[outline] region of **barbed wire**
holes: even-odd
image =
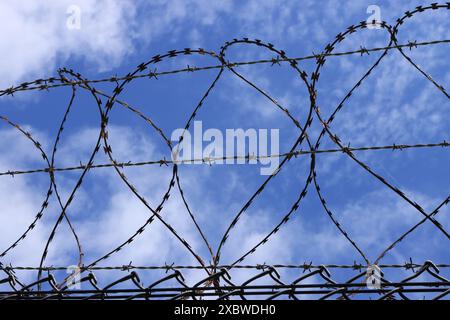
[[[136,270],[166,270],[199,269],[203,269],[203,266],[193,265],[178,265],[172,264],[153,266],[137,266],[130,264],[119,266],[95,266],[88,268],[81,267],[81,269],[88,271],[103,270],[119,270],[123,271]],[[275,264],[271,266],[277,269],[302,269],[306,270],[317,269],[324,267],[328,269],[344,269],[363,270],[368,268],[371,266],[359,263],[349,264],[336,264],[316,265],[311,262],[298,265],[290,264]],[[4,268],[11,270],[34,271],[40,270],[45,271],[65,271],[69,268],[66,266],[49,266],[45,267],[27,266],[15,266],[9,265]],[[229,269],[263,269],[269,265],[263,264],[259,264],[255,265],[220,265],[216,266],[212,265],[207,265],[206,268]],[[420,268],[422,264],[407,262],[400,264],[381,264],[377,266],[383,269],[403,269],[407,270]],[[450,264],[438,263],[435,267],[442,268],[450,268]]]
[[[302,295],[316,295],[320,301],[331,298],[350,300],[353,295],[362,293],[372,295],[374,299],[383,300],[411,300],[410,294],[426,294],[430,299],[437,300],[444,299],[450,292],[450,281],[439,274],[440,270],[433,262],[427,261],[421,265],[417,265],[418,269],[400,280],[387,280],[384,274],[380,274],[377,288],[358,281],[366,277],[366,273],[356,269],[357,273],[352,275],[347,281],[334,281],[331,272],[324,266],[319,266],[314,270],[308,269],[309,273],[302,273],[293,281],[284,281],[274,266],[265,266],[260,268],[259,273],[249,275],[248,279],[238,284],[233,282],[233,277],[225,268],[199,281],[193,285],[189,285],[180,271],[171,269],[171,273],[159,278],[148,285],[144,285],[136,271],[132,271],[102,287],[92,271],[86,276],[67,283],[62,287],[58,287],[52,274],[21,289],[16,289],[14,274],[10,273],[8,277],[0,280],[0,284],[11,287],[9,291],[0,290],[0,300],[10,300],[33,299],[43,300],[62,299],[108,300],[113,299],[145,300],[154,299],[191,300],[214,299],[222,300],[237,299],[245,300],[256,297],[268,300],[285,299],[299,300]],[[213,280],[222,280],[223,284],[213,287],[206,285]],[[40,284],[47,286],[44,290],[33,290]],[[426,277],[429,279],[418,281],[419,277]],[[82,283],[85,288],[81,288]]]
[[[379,151],[383,150],[402,151],[408,149],[415,149],[441,147],[443,148],[450,147],[450,142],[444,141],[439,143],[419,144],[396,144],[379,146],[359,147],[352,147],[348,146],[341,148],[310,150],[300,150],[278,154],[260,155],[248,154],[244,156],[238,156],[240,155],[216,157],[215,156],[196,158],[171,160],[164,158],[157,160],[153,160],[138,162],[127,161],[114,164],[119,167],[131,167],[151,165],[167,166],[174,164],[188,164],[199,163],[211,165],[228,161],[235,161],[244,160],[247,164],[254,160],[259,164],[262,160],[269,159],[289,157],[290,158],[305,155],[329,153],[343,153],[359,151]],[[17,175],[36,173],[61,172],[87,169],[104,168],[109,168],[115,165],[107,162],[102,164],[83,165],[64,167],[49,167],[37,169],[23,170],[11,170],[0,172],[0,176],[8,175],[13,177]]]
[[[223,68],[223,64],[216,64],[218,65],[202,66],[198,67],[194,66],[188,66],[185,68],[163,71],[155,71],[142,75],[128,76],[116,76],[100,79],[94,79],[82,81],[73,81],[67,82],[60,78],[54,78],[40,79],[30,82],[25,82],[17,86],[0,90],[0,96],[7,95],[12,95],[16,92],[38,90],[46,90],[59,87],[63,87],[75,85],[106,83],[116,83],[119,81],[130,80],[142,78],[157,78],[161,76],[178,74],[179,73],[189,73],[199,71],[205,71]],[[225,63],[225,66],[235,67],[262,64],[266,64],[277,65],[281,63],[293,61],[301,61],[317,59],[324,57],[337,57],[353,55],[363,55],[381,51],[406,48],[410,50],[416,49],[422,46],[426,46],[450,43],[450,39],[440,39],[442,40],[424,41],[409,41],[408,43],[381,47],[366,48],[362,47],[356,50],[344,51],[331,53],[315,54],[299,57],[287,59],[278,57],[269,59],[263,59],[247,61],[229,62]],[[200,48],[199,50],[205,50]]]
[[[0,270],[8,275],[0,284],[9,283],[13,291],[0,292],[0,299],[44,298],[55,299],[76,297],[93,298],[151,298],[155,297],[180,299],[211,296],[221,299],[238,296],[244,299],[248,295],[269,295],[269,298],[288,297],[295,300],[297,294],[319,294],[324,298],[335,297],[347,299],[356,294],[367,293],[381,294],[381,298],[391,298],[395,295],[405,300],[407,292],[434,292],[439,294],[433,298],[444,298],[449,292],[449,281],[438,275],[438,268],[450,267],[446,262],[436,265],[430,262],[419,264],[410,261],[403,264],[382,264],[381,260],[394,248],[427,221],[448,240],[450,236],[444,226],[436,219],[436,215],[450,202],[450,195],[430,212],[408,197],[405,193],[358,158],[355,153],[382,150],[400,151],[408,149],[445,148],[450,146],[447,142],[353,147],[345,144],[331,129],[331,124],[353,94],[381,63],[391,50],[395,50],[444,96],[450,99],[445,87],[437,82],[407,55],[403,49],[412,50],[419,47],[450,43],[450,39],[446,39],[398,44],[397,34],[404,22],[424,12],[450,9],[450,3],[440,4],[434,3],[428,6],[419,6],[407,12],[392,26],[384,22],[363,22],[349,27],[341,33],[318,54],[294,58],[288,57],[285,51],[276,48],[273,44],[247,38],[233,40],[225,43],[218,52],[187,48],[156,55],[126,75],[99,79],[87,79],[71,69],[59,69],[58,76],[24,83],[0,91],[0,96],[11,96],[23,91],[39,91],[62,87],[72,88],[72,94],[59,127],[50,157],[46,154],[40,142],[22,127],[5,116],[0,116],[0,120],[16,130],[31,142],[44,161],[42,168],[21,170],[13,169],[0,172],[0,176],[12,176],[39,173],[49,174],[49,185],[43,203],[33,220],[16,240],[0,253],[1,260],[17,247],[35,228],[49,206],[50,197],[55,194],[61,211],[51,228],[38,266],[6,266],[0,260]],[[283,113],[299,131],[298,137],[288,152],[268,155],[244,155],[182,159],[163,159],[138,162],[134,161],[122,162],[116,160],[108,135],[110,111],[119,105],[145,121],[162,139],[171,155],[177,155],[180,145],[202,107],[226,70],[233,74]],[[411,206],[423,218],[385,248],[372,262],[328,206],[316,167],[316,155],[342,153]],[[85,253],[75,227],[67,213],[90,169],[113,168],[127,187],[148,210],[148,219],[130,236],[117,246],[90,262],[85,262]],[[199,224],[183,189],[178,168],[181,164],[198,163],[212,165],[219,161],[240,160],[249,163],[274,158],[282,160],[272,174],[268,176],[237,212],[221,238],[215,251]],[[246,265],[242,262],[275,236],[298,210],[310,187],[314,187],[323,208],[333,224],[359,254],[365,263],[316,265],[309,263],[302,264]],[[200,71],[215,70],[217,74],[187,119],[176,148],[160,127],[140,110],[119,98],[133,80],[142,78],[157,79],[161,76]],[[298,196],[272,230],[230,264],[221,264],[221,254],[233,230],[257,198],[288,162],[300,156],[310,156],[310,169]],[[160,221],[195,260],[199,265],[135,266],[131,264],[120,266],[98,266],[130,244],[156,220]],[[56,153],[79,88],[88,92],[97,106],[99,126],[98,138],[86,164],[55,168]],[[355,55],[367,55],[372,52],[382,52],[375,62],[345,96],[331,115],[325,119],[317,103],[319,80],[321,72],[328,58]],[[306,119],[302,123],[285,107],[260,87],[237,71],[238,66],[268,64],[273,66],[286,63],[298,76],[308,93],[309,103]],[[58,284],[50,271],[67,270],[63,267],[45,266],[49,250],[63,222],[66,222],[77,245],[78,255],[78,270]],[[154,165],[171,167],[171,178],[158,204],[153,206],[124,173],[123,168]],[[154,291],[142,286],[134,270],[155,270],[202,269],[208,277],[194,286],[187,286],[178,270],[168,278],[159,279],[157,283],[176,278],[182,286],[170,294],[153,295]],[[165,206],[175,189],[180,193],[183,203],[208,252],[209,257],[204,257],[163,216]],[[386,46],[338,52],[334,51],[337,45],[343,42],[351,35],[369,27],[374,26],[385,31],[390,40]],[[364,289],[363,283],[352,283],[365,275],[363,270],[375,265],[384,268],[414,270],[414,275],[398,283],[385,281],[382,288],[374,290]],[[226,57],[229,49],[238,44],[261,48],[271,54],[274,58],[229,63]],[[210,57],[218,63],[201,67],[190,66],[181,69],[158,71],[155,66],[162,61],[193,55]],[[59,194],[55,172],[82,171],[65,201]],[[131,273],[100,290],[96,283],[92,270],[113,270],[126,271]],[[247,280],[240,286],[233,284],[228,272],[234,269],[261,269],[263,273]],[[362,271],[347,284],[332,281],[326,267]],[[277,268],[298,269],[311,272],[288,285],[281,283]],[[92,291],[69,292],[65,284],[88,272],[84,280],[94,285]],[[15,270],[38,271],[37,281],[31,284],[23,284],[14,274]],[[314,118],[324,127],[315,142],[307,135]],[[317,273],[326,280],[326,284],[314,286],[298,283]],[[277,283],[259,288],[249,285],[253,280],[268,276]],[[299,61],[315,60],[317,69],[310,75],[299,67]],[[424,272],[431,274],[439,282],[409,282]],[[115,87],[110,94],[93,87],[100,83],[113,83]],[[138,289],[109,289],[116,285],[131,280]],[[109,163],[95,164],[94,160],[102,150],[109,159]],[[335,144],[335,148],[321,149],[321,144],[326,136]],[[43,285],[51,286],[51,290],[47,292]],[[325,289],[312,292],[310,288]]]

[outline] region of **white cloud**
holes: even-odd
[[[199,0],[181,1],[153,1],[149,2],[128,0],[119,1],[109,0],[67,0],[38,2],[31,0],[18,1],[7,0],[0,2],[1,36],[0,52],[2,56],[0,63],[0,87],[7,87],[22,82],[55,75],[55,71],[69,60],[86,62],[87,68],[97,71],[108,71],[118,66],[135,51],[136,47],[143,48],[158,37],[170,35],[166,43],[172,43],[180,37],[186,37],[184,23],[192,24],[189,38],[196,43],[202,42],[203,33],[199,34],[200,26],[218,27],[220,13],[229,11],[232,3],[228,1],[212,2]],[[74,13],[69,10],[75,6],[79,8],[80,28],[68,28],[67,24],[73,21]],[[163,49],[159,46],[155,51]]]
[[[88,264],[113,249],[126,240],[152,215],[126,187],[115,171],[111,168],[89,173],[75,196],[74,203],[69,208],[67,212],[80,238],[85,254],[85,263]],[[38,211],[48,188],[48,179],[46,174],[20,175],[14,177],[4,176],[0,178],[0,216],[1,250],[5,249],[23,233]],[[125,264],[132,260],[134,264],[150,264],[161,265],[177,261],[177,257],[189,264],[194,262],[184,247],[180,246],[178,240],[156,219],[142,235],[138,236],[135,243],[105,262],[109,264]],[[5,264],[37,266],[43,249],[60,209],[53,195],[43,218],[38,222],[37,226],[22,243],[0,261]],[[172,170],[155,166],[156,170],[146,167],[127,171],[131,183],[135,184],[154,209],[168,186]],[[144,153],[150,158],[154,157],[152,143],[140,133],[133,134],[130,129],[111,126],[110,131],[116,143],[118,153],[135,159]],[[24,139],[13,133],[11,129],[1,131],[2,150],[13,145],[14,158],[2,158],[1,167],[6,170],[20,168],[46,166],[35,158],[30,166],[29,152],[32,144],[19,143]],[[63,221],[50,248],[45,265],[72,265],[77,263],[77,253],[73,237]],[[180,199],[173,189],[171,198],[175,199],[167,204],[162,214],[194,248],[199,246],[197,236],[191,226]],[[93,130],[88,128],[69,136],[67,146],[60,150],[62,157],[75,159],[89,150]],[[56,174],[58,186],[64,203],[73,187],[79,172],[75,176],[71,174]],[[29,280],[33,273],[29,272],[24,277]],[[47,146],[48,140],[42,139],[41,143]],[[142,148],[135,147],[142,143]],[[79,144],[72,143],[75,139]],[[67,160],[62,163],[69,164]]]
[[[228,1],[225,6],[198,1],[155,2],[150,6],[152,19],[136,28],[134,19],[138,14],[135,4],[130,1],[100,1],[80,0],[47,3],[3,1],[0,5],[0,18],[6,23],[0,34],[3,38],[3,59],[0,63],[1,77],[8,84],[52,71],[56,65],[70,57],[81,58],[101,69],[117,65],[133,51],[133,38],[172,33],[176,35],[184,34],[180,22],[196,17],[196,25],[218,27],[219,13],[228,13],[232,6]],[[132,234],[150,214],[124,186],[114,171],[99,169],[91,186],[95,197],[88,197],[84,188],[77,194],[75,207],[71,207],[70,213],[74,218],[88,249],[96,255],[111,249]],[[249,262],[298,262],[299,252],[306,257],[316,257],[326,263],[333,258],[346,257],[349,251],[348,244],[329,224],[318,231],[298,222],[289,224],[283,232],[249,258]],[[371,248],[380,241],[386,242],[393,232],[393,226],[400,227],[408,226],[413,222],[410,215],[405,213],[403,203],[397,202],[380,192],[341,208],[342,215],[353,234],[366,246]],[[182,258],[189,263],[194,261],[159,222],[155,222],[134,244],[107,262],[122,264],[132,260],[134,264],[160,264]],[[2,177],[0,203],[4,204],[0,218],[0,233],[6,235],[2,240],[10,240],[34,215],[41,202],[32,182],[18,178],[14,187],[10,187],[9,177]],[[236,19],[241,23],[246,22],[246,32],[259,31],[270,38],[280,38],[286,29],[291,36],[297,31],[284,20],[290,15],[285,7],[279,15],[263,15],[260,10],[277,10],[276,2],[266,2],[263,7],[251,2]],[[258,224],[246,215],[241,222],[243,227],[230,239],[224,261],[231,260],[245,248],[250,247],[263,237],[265,229],[269,229],[274,221],[267,217],[258,219]],[[147,159],[155,158],[152,142],[126,128],[116,128],[120,135],[113,145],[114,150],[126,160],[135,160],[137,156]],[[126,171],[153,205],[167,186],[170,172],[155,170]],[[173,195],[163,214],[197,249],[201,243],[177,196]],[[63,160],[61,164],[70,164],[69,159],[89,153],[83,144],[97,134],[96,129],[87,129],[75,134],[60,150]],[[36,264],[36,256],[30,257],[29,252],[39,254],[50,224],[44,224],[34,232],[34,240],[19,248],[13,264]],[[368,121],[362,123],[368,137],[391,136],[383,127],[388,123],[392,128],[404,109],[386,114],[376,123]],[[69,244],[72,240],[68,238],[55,243],[49,261],[63,264],[73,260],[73,244]],[[74,3],[82,9],[81,29],[69,31],[65,26],[67,6]],[[408,115],[413,119],[422,119],[433,97],[424,94],[418,98],[415,107],[421,107]],[[399,78],[388,82],[378,80],[377,91],[385,90],[386,83],[402,91],[408,79]],[[429,114],[435,125],[428,130],[431,136],[439,130],[443,120],[436,114]],[[9,164],[19,165],[15,157],[3,156],[1,166],[9,169]],[[62,194],[67,194],[74,179],[61,178]],[[192,41],[201,42],[203,34],[193,27],[189,35]],[[21,143],[13,144],[14,154],[29,157]],[[325,16],[338,19],[340,6],[333,6]],[[401,66],[396,69],[386,68],[382,78],[387,80],[392,70],[403,71]],[[58,211],[54,203],[49,210],[54,212],[45,223],[51,223]],[[318,28],[313,31],[320,41],[328,37]],[[360,212],[376,212],[379,219],[374,220],[372,216],[361,216]],[[4,132],[0,141],[14,141],[8,132]],[[306,26],[305,18],[298,13],[300,26]],[[196,183],[197,178],[189,176],[183,181]],[[376,108],[384,102],[380,98],[369,111]],[[424,133],[417,128],[414,137]],[[212,211],[220,211],[209,202]],[[141,26],[149,26],[149,31],[143,31]],[[295,99],[286,93],[285,100]],[[95,208],[101,201],[105,207]],[[309,28],[300,30],[306,35]],[[371,228],[357,229],[370,224]],[[78,214],[89,219],[80,220]],[[200,202],[193,207],[203,207]],[[237,207],[233,202],[228,207]],[[254,102],[253,96],[248,103]],[[404,258],[397,254],[397,259]]]
[[[134,30],[136,7],[134,1],[88,0],[37,1],[28,0],[19,2],[6,0],[0,3],[0,18],[1,22],[0,35],[2,39],[0,50],[2,57],[0,64],[1,86],[7,86],[17,82],[31,80],[35,77],[43,77],[49,74],[53,75],[57,63],[61,64],[71,57],[84,60],[95,65],[99,70],[117,66],[125,56],[133,52],[133,40],[136,35]],[[79,6],[80,10],[80,29],[67,29],[67,22],[70,17],[67,11],[71,5]]]

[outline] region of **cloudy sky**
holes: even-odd
[[[392,25],[407,10],[424,3],[417,1],[402,4],[385,1],[258,1],[153,1],[67,0],[42,2],[5,0],[0,3],[0,84],[3,89],[34,79],[56,76],[59,67],[71,68],[86,78],[99,79],[125,75],[153,56],[174,49],[201,48],[218,53],[226,40],[245,37],[271,43],[291,58],[322,52],[338,33],[371,17],[370,4],[379,6],[381,19]],[[331,125],[331,131],[353,147],[450,141],[448,98],[423,76],[397,51],[391,51],[346,102]],[[317,182],[328,208],[371,263],[392,243],[425,216],[345,154],[319,154],[316,159]],[[102,168],[89,171],[67,212],[85,253],[84,264],[89,265],[122,244],[147,222],[152,213],[127,187],[113,168]],[[278,233],[244,260],[244,264],[340,264],[367,263],[335,226],[326,212],[312,183],[298,209]],[[203,231],[214,254],[231,221],[268,176],[260,176],[259,165],[185,165],[179,167],[180,184],[189,208]],[[203,121],[203,128],[280,129],[280,152],[289,152],[301,132],[288,117],[266,98],[230,71],[225,70],[195,119]],[[449,148],[356,152],[358,158],[430,213],[449,196]],[[220,264],[231,264],[248,252],[280,222],[297,200],[310,173],[310,156],[301,156],[288,162],[255,200],[233,229],[221,251]],[[119,98],[142,112],[170,137],[172,130],[184,127],[191,113],[218,73],[217,69],[205,71],[138,79],[128,83]],[[0,114],[30,132],[50,158],[58,130],[73,92],[68,86],[45,91],[21,92],[0,98]],[[23,234],[39,212],[49,189],[49,176],[45,172],[24,175],[0,176],[0,255]],[[119,104],[115,104],[109,120],[109,141],[117,161],[144,161],[170,158],[170,151],[159,134],[141,118]],[[97,265],[198,265],[198,261],[160,221],[154,220],[133,242]],[[99,112],[91,93],[78,87],[55,157],[55,167],[75,166],[87,163],[99,136]],[[237,71],[262,89],[287,109],[303,125],[309,112],[309,97],[304,83],[292,67],[266,65],[240,66]],[[381,53],[328,58],[316,87],[321,114],[327,119],[349,91],[375,62]],[[428,220],[385,255],[379,263],[425,262],[449,263],[448,237]],[[62,209],[54,192],[36,226],[19,245],[2,256],[0,263],[16,266],[38,266],[49,236]],[[0,171],[34,169],[48,166],[32,142],[5,121],[0,123]],[[160,214],[208,265],[212,259],[209,250],[190,217],[176,185]],[[423,12],[404,23],[398,34],[399,43],[448,39],[450,34],[448,9]],[[173,177],[173,166],[151,165],[124,169],[124,173],[153,209],[159,205]],[[447,66],[448,43],[404,51],[439,84],[448,88],[450,77]],[[59,226],[44,263],[48,266],[70,266],[78,263],[77,243],[65,219]],[[336,52],[388,45],[390,37],[386,30],[366,29],[350,36],[336,47]],[[217,64],[217,59],[207,56],[181,56],[148,67],[158,71]],[[274,58],[274,52],[242,43],[228,48],[226,58],[231,61]],[[55,174],[61,202],[66,202],[81,174],[79,170]],[[444,206],[435,217],[444,228],[450,229],[449,207]],[[316,116],[309,130],[310,142],[315,143],[322,129]],[[301,61],[299,67],[310,75],[315,69],[315,61]],[[116,83],[100,83],[93,86],[111,95]],[[206,276],[204,271],[184,271],[191,282]],[[109,158],[101,150],[96,157],[94,163],[109,163]],[[322,138],[321,148],[336,148],[329,136]],[[25,271],[17,273],[26,280],[35,279],[37,273]],[[162,272],[142,273],[146,282],[158,277]],[[295,279],[300,271],[282,271],[285,279]],[[248,279],[248,272],[236,271],[236,279]],[[115,276],[103,274],[106,282]],[[299,148],[309,149],[304,142]]]

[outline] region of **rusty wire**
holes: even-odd
[[[0,283],[9,283],[13,291],[0,293],[0,298],[41,298],[56,299],[78,297],[98,299],[115,298],[196,298],[210,296],[222,299],[237,296],[245,299],[246,295],[267,295],[271,298],[284,297],[295,299],[297,294],[315,294],[308,285],[298,284],[310,276],[303,276],[290,284],[283,283],[275,270],[281,268],[302,269],[312,275],[319,275],[327,282],[315,287],[323,298],[335,297],[350,298],[357,293],[377,293],[383,299],[396,297],[407,300],[406,292],[436,292],[439,299],[445,297],[449,291],[449,281],[437,274],[438,268],[448,268],[449,264],[444,262],[437,265],[430,263],[381,264],[384,256],[427,221],[449,240],[449,233],[435,218],[442,208],[450,202],[450,195],[432,211],[428,212],[356,156],[355,151],[400,150],[423,148],[450,147],[448,142],[404,144],[352,147],[344,145],[341,140],[330,128],[338,112],[342,110],[353,93],[380,64],[391,50],[396,50],[445,97],[450,98],[445,88],[417,65],[407,54],[404,49],[412,50],[416,47],[450,43],[449,39],[399,44],[397,35],[404,22],[424,12],[450,9],[450,3],[440,4],[435,3],[428,6],[420,6],[406,13],[392,26],[384,22],[372,22],[389,35],[389,42],[385,47],[369,48],[343,52],[334,52],[336,45],[344,41],[348,35],[364,30],[369,25],[366,21],[349,27],[341,33],[318,54],[293,59],[272,44],[246,38],[233,40],[225,43],[218,53],[200,48],[194,49],[173,50],[153,57],[125,76],[100,79],[86,79],[81,74],[69,69],[60,69],[57,77],[39,79],[0,91],[0,96],[11,96],[22,91],[45,90],[60,87],[71,87],[72,94],[59,128],[50,158],[44,151],[41,145],[30,133],[4,115],[0,120],[10,125],[31,141],[44,160],[44,166],[36,169],[13,169],[0,172],[0,176],[11,176],[36,173],[46,173],[49,177],[49,185],[43,204],[33,220],[17,240],[0,252],[0,260],[16,248],[38,224],[48,206],[50,197],[55,193],[61,211],[53,226],[42,253],[39,266],[6,266],[0,262],[0,268],[7,276]],[[226,157],[182,160],[159,159],[140,162],[120,162],[116,160],[108,136],[110,111],[118,105],[128,110],[145,121],[161,137],[172,154],[173,147],[163,130],[141,111],[121,100],[120,96],[133,80],[141,78],[157,79],[157,77],[201,70],[217,70],[216,76],[191,113],[184,127],[184,132],[188,131],[202,106],[224,73],[228,71],[259,93],[286,115],[299,131],[298,137],[288,152],[268,156],[282,159],[276,171],[265,180],[236,214],[224,234],[215,252],[196,220],[185,196],[179,174],[178,166],[191,161],[213,165],[216,161],[230,159]],[[316,168],[316,154],[339,153],[344,154],[414,208],[423,218],[382,251],[374,261],[370,261],[367,255],[338,220],[327,204],[326,197],[320,187],[320,178]],[[328,265],[329,268],[351,269],[362,272],[347,283],[336,283],[324,265],[305,263],[301,265],[243,265],[243,261],[271,239],[290,219],[297,211],[311,186],[315,188],[323,208],[331,221],[364,260],[365,264]],[[148,218],[142,226],[120,244],[96,259],[86,263],[82,245],[67,212],[90,169],[109,168],[115,170],[123,182],[150,212]],[[287,163],[299,156],[311,156],[310,169],[296,200],[271,231],[249,250],[229,265],[221,264],[221,254],[231,232],[258,196]],[[143,266],[99,266],[99,264],[129,245],[155,220],[159,220],[165,227],[196,260],[199,265]],[[86,90],[97,104],[99,127],[97,141],[86,164],[58,168],[54,166],[56,154],[64,126],[70,114],[77,90]],[[329,118],[324,118],[317,103],[317,91],[321,71],[329,57],[338,57],[357,54],[362,55],[381,51],[380,57],[347,94]],[[243,65],[274,64],[286,63],[295,71],[307,90],[309,97],[309,111],[304,123],[300,123],[291,112],[258,86],[238,72],[238,68]],[[72,292],[62,283],[58,284],[49,272],[66,269],[62,267],[45,266],[48,252],[63,221],[67,223],[77,244],[79,271],[64,280],[71,280],[80,274],[89,274],[83,279],[93,285],[93,291]],[[171,166],[172,176],[165,192],[157,206],[153,207],[130,181],[124,172],[123,168],[146,165]],[[166,279],[176,279],[181,286],[173,292],[154,296],[158,290],[142,286],[138,276],[134,271],[103,289],[98,287],[92,272],[96,270],[115,270],[130,271],[134,269],[141,270],[165,269],[176,272]],[[175,188],[179,191],[189,215],[209,252],[208,263],[163,217],[164,208]],[[414,271],[414,275],[398,283],[385,280],[382,289],[371,291],[354,282],[362,277],[363,269],[373,265],[388,268],[401,268]],[[190,55],[210,56],[217,64],[201,67],[194,67],[158,72],[155,66],[162,61]],[[266,50],[275,56],[271,59],[231,62],[226,59],[227,51],[235,45],[255,46]],[[276,284],[254,288],[250,285],[252,278],[240,285],[234,285],[228,272],[233,269],[263,269],[263,277],[269,276]],[[54,172],[70,171],[82,171],[67,200],[61,198]],[[208,277],[194,286],[187,285],[178,269],[203,269]],[[15,274],[15,270],[38,270],[38,280],[32,284],[22,284]],[[316,117],[324,127],[316,141],[311,141],[307,132]],[[304,60],[316,60],[316,69],[310,76],[297,63]],[[117,84],[110,95],[93,86],[104,82]],[[424,272],[431,274],[438,282],[410,282]],[[133,282],[136,288],[128,290],[111,290],[116,283]],[[110,163],[95,164],[94,160],[101,150],[109,157]],[[327,135],[334,144],[336,148],[320,149],[320,145]],[[246,155],[245,160],[263,160],[263,156]],[[42,285],[50,285],[51,290],[45,289]],[[235,161],[243,156],[232,156]]]

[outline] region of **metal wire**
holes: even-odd
[[[349,299],[358,294],[377,294],[380,299],[408,299],[407,294],[423,292],[437,294],[432,298],[443,299],[449,292],[449,281],[438,275],[440,268],[449,268],[449,264],[444,262],[436,265],[429,261],[422,264],[407,262],[403,264],[382,264],[381,260],[402,241],[427,222],[449,239],[448,231],[436,219],[437,214],[450,202],[450,195],[429,213],[399,189],[357,157],[356,153],[381,150],[400,151],[410,149],[449,147],[449,142],[401,144],[353,147],[344,144],[331,128],[331,124],[355,91],[381,63],[391,50],[395,50],[444,96],[450,99],[446,89],[423,70],[408,56],[404,49],[412,50],[418,47],[449,43],[450,39],[421,42],[411,41],[406,44],[398,44],[397,35],[404,22],[424,12],[450,10],[450,4],[434,3],[428,6],[419,6],[398,19],[395,25],[375,21],[371,24],[385,30],[390,42],[386,46],[335,53],[335,47],[349,36],[367,28],[370,24],[363,22],[349,27],[324,48],[320,54],[291,58],[272,44],[246,38],[226,42],[219,52],[187,48],[156,55],[125,76],[100,79],[87,79],[73,70],[60,69],[55,77],[27,82],[0,91],[0,96],[12,96],[22,91],[47,90],[60,87],[71,87],[72,93],[56,136],[51,155],[47,155],[38,140],[18,124],[5,116],[0,116],[0,120],[16,130],[32,143],[44,160],[44,166],[36,169],[12,169],[0,173],[0,177],[40,173],[48,174],[49,184],[44,201],[33,220],[16,240],[0,253],[1,260],[17,247],[34,229],[48,207],[50,197],[55,193],[61,211],[54,223],[42,253],[39,266],[6,266],[0,262],[0,269],[6,276],[0,283],[9,286],[9,290],[0,292],[0,299],[151,299],[155,298],[192,299],[207,297],[222,299],[261,296],[271,299],[278,298],[296,299],[300,295],[318,295],[322,298]],[[164,131],[142,112],[119,98],[133,80],[143,78],[155,79],[159,77],[215,69],[217,74],[188,118],[179,143],[190,128],[198,113],[224,73],[228,71],[241,80],[281,111],[299,129],[299,135],[288,152],[266,156],[255,155],[175,160],[166,158],[139,162],[119,162],[115,158],[108,134],[110,111],[120,106],[143,120],[161,137],[171,154],[176,151]],[[316,155],[338,153],[344,154],[416,210],[423,218],[387,247],[372,261],[345,229],[328,206],[320,186],[320,178],[316,166]],[[275,172],[262,183],[235,215],[221,239],[218,247],[215,251],[197,221],[183,190],[178,167],[189,161],[211,165],[218,161],[232,160],[260,161],[268,158],[277,158],[281,160]],[[67,212],[90,169],[113,168],[125,185],[149,211],[149,217],[132,235],[114,248],[92,261],[86,262],[82,244]],[[298,210],[310,187],[315,189],[323,208],[331,221],[361,257],[364,263],[315,265],[311,262],[298,265],[277,264],[272,266],[242,264],[245,259],[274,237]],[[270,182],[288,162],[300,156],[309,156],[311,160],[309,173],[293,204],[269,233],[231,264],[221,265],[221,253],[236,225]],[[100,266],[98,265],[131,244],[154,220],[159,220],[195,260],[196,265],[135,266],[131,264],[120,266]],[[63,132],[79,89],[88,92],[97,105],[99,130],[97,140],[86,164],[58,168],[54,165]],[[381,52],[380,56],[349,92],[330,116],[324,119],[317,102],[319,78],[327,59],[358,54],[362,56],[373,52]],[[239,73],[238,68],[245,65],[270,64],[274,66],[285,62],[298,76],[309,94],[309,108],[305,122],[301,123],[290,111],[257,85]],[[152,206],[124,173],[123,168],[148,165],[171,166],[172,176],[164,194],[156,206]],[[67,269],[63,267],[45,266],[49,250],[64,221],[68,226],[77,244],[79,270],[58,284],[51,272]],[[164,208],[174,189],[179,191],[190,217],[209,252],[209,257],[202,257],[196,250],[163,216]],[[414,274],[399,282],[383,279],[381,288],[368,290],[362,282],[354,282],[365,277],[365,269],[374,265],[384,268],[412,270]],[[218,62],[212,65],[157,72],[155,66],[162,61],[190,55],[207,56]],[[226,59],[228,50],[237,45],[259,47],[270,53],[275,58],[249,61],[231,62]],[[66,201],[61,198],[54,172],[80,171],[80,175]],[[129,272],[126,276],[103,288],[98,287],[93,270],[116,270]],[[158,269],[175,272],[157,281],[155,285],[143,287],[135,270],[154,270]],[[259,270],[263,272],[238,285],[232,283],[229,271],[235,269]],[[208,276],[194,286],[187,285],[179,269],[199,269]],[[282,282],[276,269],[302,269],[307,273],[288,285]],[[328,268],[349,269],[360,272],[345,283],[332,280]],[[80,281],[90,283],[92,290],[72,290],[63,284],[82,275],[88,274]],[[15,270],[38,271],[37,282],[25,285],[15,274]],[[307,135],[314,118],[321,122],[323,129],[315,142]],[[300,68],[298,61],[315,60],[317,69],[310,75]],[[100,83],[117,84],[110,94],[93,87]],[[175,279],[181,287],[153,288],[158,284]],[[98,164],[93,162],[102,149],[111,162]],[[320,150],[321,142],[328,136],[337,147]],[[300,282],[318,275],[325,282],[313,285]],[[264,285],[250,285],[254,280],[268,277],[275,283]],[[410,281],[425,273],[434,277],[433,281]],[[112,289],[118,284],[129,284],[131,289]]]
[[[147,285],[142,283],[138,274],[134,271],[127,273],[103,287],[99,286],[96,276],[91,272],[85,277],[68,283],[63,287],[58,287],[52,274],[21,289],[17,289],[13,274],[9,271],[8,277],[0,279],[0,283],[8,286],[12,289],[5,291],[0,290],[0,300],[20,300],[24,299],[45,300],[63,299],[104,300],[124,299],[131,300],[145,300],[161,299],[184,300],[188,299],[197,300],[208,299],[229,300],[255,298],[270,300],[279,299],[287,299],[298,300],[303,295],[314,295],[320,300],[333,298],[350,300],[352,296],[359,294],[369,295],[373,299],[408,300],[415,297],[410,294],[426,294],[430,299],[437,300],[446,298],[450,292],[450,281],[439,275],[439,269],[430,261],[426,261],[423,265],[419,265],[417,270],[401,280],[389,281],[382,275],[379,287],[369,287],[358,280],[366,276],[365,272],[359,271],[345,282],[336,282],[326,267],[320,266],[306,273],[302,273],[293,281],[283,282],[276,268],[269,266],[260,267],[258,272],[252,275],[246,280],[238,284],[232,283],[233,278],[224,267],[218,272],[199,281],[194,285],[188,285],[180,271],[171,269],[170,273]],[[213,279],[225,283],[217,286],[204,286]],[[34,290],[40,285],[46,285],[46,289],[40,290]],[[420,281],[416,279],[425,276],[430,279]]]

